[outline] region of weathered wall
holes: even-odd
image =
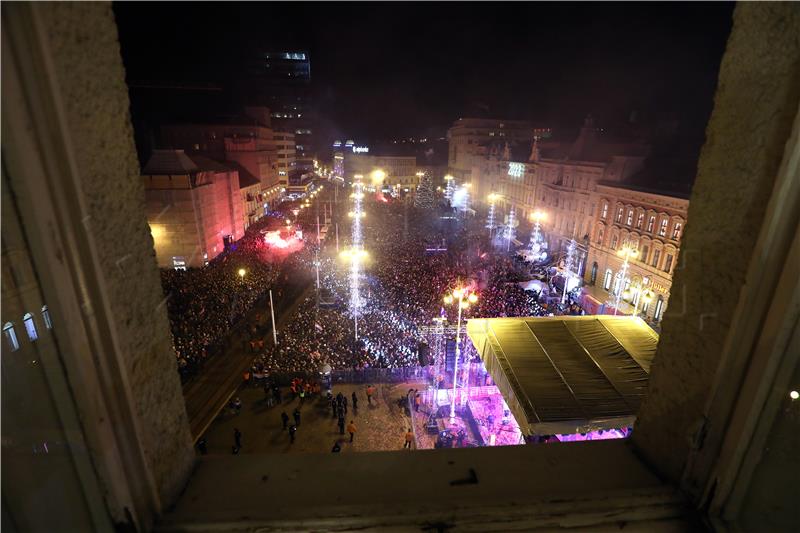
[[[168,503],[177,495],[194,462],[187,417],[170,338],[166,312],[153,250],[153,242],[146,223],[144,195],[130,121],[128,95],[115,22],[110,3],[59,2],[38,5],[37,9],[52,56],[73,149],[74,161],[90,216],[85,221],[85,227],[96,244],[121,351],[125,356],[141,432],[139,436],[163,503]]]
[[[703,410],[758,234],[800,99],[800,5],[789,3],[739,3],[734,13],[734,25],[721,66],[713,112],[706,131],[706,140],[698,165],[698,172],[688,211],[688,222],[674,279],[670,307],[664,318],[660,343],[652,370],[647,398],[641,407],[633,442],[655,468],[672,480],[679,480],[695,433],[702,423]]]

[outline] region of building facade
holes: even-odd
[[[644,189],[633,188],[629,185],[603,182],[598,184],[592,196],[598,208],[593,218],[584,281],[595,290],[590,289],[591,295],[599,306],[615,300],[617,291],[623,294],[619,311],[629,314],[635,311],[653,321],[660,321],[667,307],[672,284],[672,276],[678,260],[681,240],[685,227],[689,200],[687,198]],[[616,274],[622,269],[624,258],[619,255],[623,249],[636,250],[636,255],[628,261],[627,272],[624,280]],[[640,298],[646,289],[653,295],[651,301],[647,302]]]
[[[244,235],[244,217],[238,175],[236,171],[207,158],[198,155],[192,160],[181,150],[155,150],[143,171],[147,218],[153,238],[158,266],[164,268],[201,267],[218,255],[229,245]]]
[[[293,133],[276,131],[273,136],[276,152],[278,176],[279,184],[283,187],[287,187],[289,173],[296,167],[296,159],[295,136]]]
[[[367,176],[374,170],[379,169],[384,171],[386,176],[383,184],[412,189],[418,185],[419,177],[417,176],[416,157],[412,156],[398,156],[363,154],[354,153],[350,154],[344,153],[344,168],[345,174],[349,179],[355,174],[360,174]]]
[[[262,205],[266,204],[267,209],[274,207],[281,199],[282,193],[280,169],[291,167],[293,160],[288,145],[294,143],[289,134],[275,134],[270,126],[270,111],[263,107],[245,107],[245,116],[222,122],[199,124],[169,124],[161,127],[162,145],[167,148],[183,150],[187,155],[204,155],[238,169],[240,174],[247,174],[258,179],[258,196]],[[263,208],[251,214],[262,216],[264,212]]]
[[[448,172],[461,182],[471,182],[474,174],[482,167],[484,162],[489,155],[492,145],[498,142],[507,143],[514,145],[518,143],[531,143],[533,132],[532,125],[528,121],[469,118],[459,118],[448,131]]]

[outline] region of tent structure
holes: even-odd
[[[524,435],[568,434],[631,426],[646,391],[650,367],[659,337],[640,317],[597,315],[593,316],[536,317],[473,319],[468,321],[467,333],[503,396]]]

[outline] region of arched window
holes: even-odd
[[[603,284],[603,289],[607,291],[610,289],[613,275],[611,269],[607,269],[605,273]]]
[[[596,281],[598,268],[598,263],[594,261],[592,266],[590,280],[591,285],[595,285]]]
[[[617,235],[613,235],[611,241],[611,249],[615,249],[616,250],[618,242],[618,237]]]
[[[15,331],[13,324],[11,322],[7,322],[3,328],[3,332],[6,339],[9,344],[12,351],[15,351],[19,349],[19,343]]]
[[[656,304],[653,317],[655,321],[659,321],[661,319],[661,315],[663,308],[663,296],[659,294]]]
[[[52,329],[52,324],[47,305],[44,305],[41,311],[43,320],[47,329]]]
[[[38,335],[34,321],[34,319],[31,313],[26,313],[23,317],[23,322],[28,336],[31,341],[34,341],[38,339]]]

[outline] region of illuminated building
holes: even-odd
[[[399,185],[403,188],[415,189],[419,182],[419,177],[417,176],[416,157],[412,156],[400,156],[352,153],[350,154],[344,153],[344,171],[346,176],[351,177],[355,174],[369,175],[374,169],[382,169],[386,174],[384,184],[388,186]]]
[[[586,302],[585,307],[596,308],[605,302],[609,292],[615,292],[616,276],[624,259],[617,254],[625,246],[637,250],[636,256],[630,261],[623,291],[628,290],[626,301],[618,310],[629,315],[635,311],[653,321],[660,321],[667,307],[674,271],[678,263],[680,243],[685,226],[689,201],[687,196],[645,189],[623,184],[599,182],[592,196],[592,203],[597,206],[593,220],[589,242],[587,263],[584,268],[584,280],[589,286],[585,289],[594,302]],[[639,301],[645,290],[652,292],[652,300],[648,302]]]
[[[315,143],[316,117],[311,94],[311,65],[309,51],[292,49],[265,51],[253,57],[248,68],[248,73],[246,93],[249,100],[269,107],[273,123],[276,129],[293,133],[295,143],[297,167],[306,170],[313,170],[313,160],[317,154],[317,147]]]
[[[289,173],[296,167],[295,134],[288,132],[282,132],[276,131],[273,138],[276,149],[278,179],[281,186],[286,187],[288,180]]]
[[[142,172],[144,182],[147,218],[153,239],[157,262],[160,267],[173,268],[200,267],[215,257],[244,234],[244,220],[238,172],[221,163],[199,155],[189,156],[180,150],[155,150]]]
[[[459,182],[474,182],[473,175],[482,165],[489,153],[491,145],[498,142],[507,142],[513,145],[519,143],[530,143],[532,136],[532,126],[528,121],[471,118],[459,118],[448,131],[447,135],[449,143],[448,158],[448,172],[457,178]]]

